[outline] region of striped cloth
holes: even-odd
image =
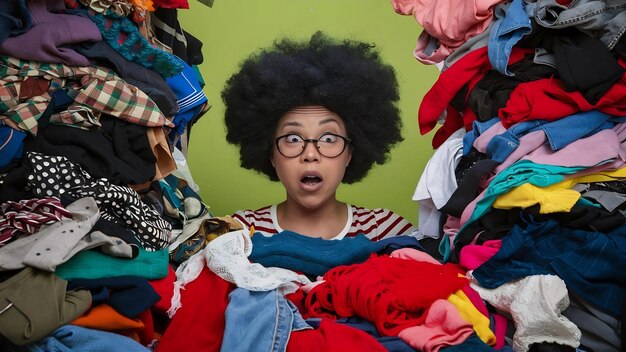
[[[334,239],[340,239],[346,237],[354,237],[359,233],[363,234],[372,241],[377,241],[382,239],[400,235],[409,235],[417,230],[412,224],[399,215],[387,209],[381,208],[377,208],[373,210],[353,205],[348,205],[349,209],[349,216],[345,227]],[[255,232],[259,232],[266,236],[270,236],[284,230],[279,226],[276,214],[276,205],[261,208],[257,210],[238,210],[232,217],[239,221],[248,229],[253,225]]]
[[[66,210],[57,197],[50,197],[46,198],[36,198],[17,201],[9,201],[1,205],[2,214],[0,217],[0,247],[20,235],[29,235],[38,232],[42,225],[49,224],[62,220],[64,218],[71,218],[70,212]]]

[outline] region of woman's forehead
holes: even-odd
[[[341,127],[345,126],[340,116],[322,106],[316,105],[311,106],[303,106],[292,109],[285,113],[281,118],[278,123],[279,128],[290,126],[300,127],[313,126],[318,126],[330,124],[337,124]]]

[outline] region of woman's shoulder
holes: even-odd
[[[239,210],[235,212],[232,216],[233,218],[241,223],[247,229],[254,227],[256,231],[267,233],[275,233],[276,231],[272,215],[272,211],[273,205],[268,205],[255,210],[248,209],[244,210]]]
[[[375,208],[371,209],[364,207],[355,205],[351,205],[351,210],[354,218],[372,218],[381,219],[392,216],[402,218],[401,216],[395,213],[391,210],[386,208]]]
[[[353,205],[351,207],[353,220],[352,223],[352,233],[363,233],[369,238],[373,240],[379,240],[383,238],[412,233],[416,228],[408,221],[398,214],[387,208],[377,208],[371,209],[359,206]]]
[[[272,205],[268,205],[263,207],[262,207],[255,210],[249,209],[242,210],[238,210],[233,214],[233,218],[234,216],[251,217],[255,217],[267,215],[270,215],[271,211]]]

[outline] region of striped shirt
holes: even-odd
[[[379,208],[372,210],[352,205],[347,205],[349,210],[346,224],[342,231],[332,239],[341,239],[345,237],[353,237],[360,233],[364,235],[373,241],[377,241],[382,239],[399,235],[410,235],[417,230],[412,224],[400,216],[387,209]],[[276,209],[276,205],[270,205],[254,211],[250,210],[238,210],[232,217],[244,225],[247,230],[254,225],[255,232],[259,232],[265,236],[269,236],[283,231],[278,222]]]

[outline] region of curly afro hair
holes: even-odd
[[[240,146],[240,166],[266,174],[273,181],[277,181],[278,177],[271,163],[271,155],[275,129],[280,118],[288,111],[296,107],[308,105],[319,105],[339,115],[345,123],[349,137],[352,141],[353,155],[342,182],[350,184],[362,180],[375,163],[382,164],[386,161],[389,151],[395,143],[402,141],[401,130],[402,123],[396,103],[399,99],[398,86],[394,70],[390,65],[383,63],[373,45],[351,40],[337,41],[317,31],[309,41],[299,42],[287,39],[275,42],[271,48],[262,49],[241,63],[240,70],[229,78],[221,95],[226,107],[225,114],[226,138],[229,143]]]

